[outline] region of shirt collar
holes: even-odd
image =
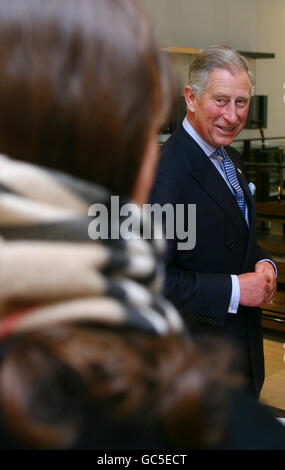
[[[217,149],[206,142],[205,142],[193,127],[190,123],[187,118],[187,116],[185,116],[184,121],[183,119],[182,125],[186,132],[191,136],[204,152],[208,157],[212,155],[215,151]]]

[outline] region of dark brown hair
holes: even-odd
[[[173,71],[159,49],[150,24],[135,1],[125,0],[16,0],[2,0],[0,6],[0,151],[19,159],[68,172],[79,177],[102,184],[116,194],[130,196],[138,173],[150,130],[155,122],[159,123],[165,116],[171,106],[176,84]]]
[[[7,424],[22,445],[34,448],[67,448],[74,443],[82,431],[85,404],[92,404],[88,409],[93,448],[101,444],[102,448],[116,448],[128,423],[134,423],[123,442],[127,449],[133,432],[160,430],[160,441],[169,448],[194,449],[210,448],[220,442],[226,430],[227,422],[227,401],[222,387],[231,386],[240,379],[229,372],[231,367],[232,349],[223,343],[219,346],[213,341],[199,346],[178,335],[169,335],[165,337],[145,336],[131,331],[69,326],[53,328],[20,336],[10,347],[2,362],[0,378],[0,392],[2,408]],[[136,443],[141,448],[146,444],[143,440]],[[96,411],[92,420],[92,408]],[[108,440],[110,429],[112,437]]]

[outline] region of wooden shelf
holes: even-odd
[[[285,320],[277,315],[276,312],[272,312],[272,314],[263,310],[262,317],[262,326],[265,328],[276,331],[285,332]]]
[[[264,59],[275,58],[275,54],[273,53],[264,53],[258,52],[242,51],[238,51],[240,54],[249,58],[258,59]]]
[[[281,202],[256,202],[256,211],[259,217],[260,216],[266,216],[271,220],[275,221],[275,218],[284,219],[284,224],[285,222],[285,204],[282,200]]]
[[[181,54],[196,55],[200,53],[201,49],[197,48],[184,47],[176,46],[165,46],[161,48],[163,49],[163,50],[170,53]],[[256,59],[262,59],[275,58],[275,54],[273,53],[252,52],[250,51],[237,51],[241,54],[249,58]]]
[[[263,326],[279,330],[280,331],[285,331],[285,291],[277,291],[274,297],[272,305],[267,305],[262,307],[262,320]]]
[[[175,46],[170,46],[168,47],[162,47],[163,50],[170,53],[181,54],[196,55],[200,53],[200,49],[196,48],[192,48]]]
[[[273,303],[262,307],[262,321],[263,327],[285,332],[285,248],[285,236],[282,234],[279,235],[268,232],[257,232],[257,237],[259,245],[265,249],[271,256],[276,265],[278,273],[277,282],[278,280],[277,291],[273,299]],[[256,204],[257,216],[259,220],[275,221],[285,225],[285,205],[283,201],[279,202],[257,202]]]
[[[284,269],[284,263],[279,264],[273,257],[273,261],[275,261],[277,266],[278,274],[278,282],[279,280],[277,291],[273,299],[273,303],[262,307],[262,321],[263,327],[285,332],[285,292],[282,290],[280,290],[280,285],[284,285],[285,280]]]

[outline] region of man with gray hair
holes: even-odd
[[[261,314],[260,306],[271,302],[276,289],[276,267],[265,251],[257,244],[255,236],[255,204],[245,178],[245,169],[239,153],[229,145],[245,126],[251,94],[250,73],[246,59],[233,49],[225,46],[212,46],[203,50],[190,64],[189,83],[185,88],[187,114],[182,124],[172,135],[163,147],[156,180],[151,197],[151,203],[196,204],[196,246],[190,250],[178,250],[176,239],[168,241],[165,293],[183,314],[193,333],[222,336],[231,340],[240,352],[240,367],[247,380],[247,388],[258,397],[264,380],[264,365]]]

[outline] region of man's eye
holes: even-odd
[[[247,100],[241,99],[242,100],[238,100],[237,103],[239,105],[243,106],[247,105]]]
[[[220,98],[216,100],[218,104],[222,104],[220,105],[225,104],[226,100],[222,98]]]

